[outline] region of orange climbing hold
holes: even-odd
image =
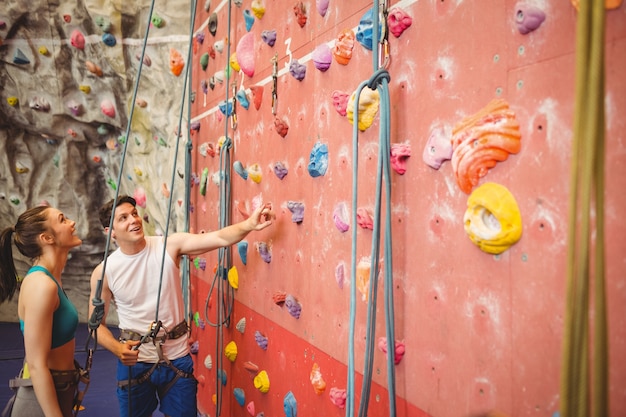
[[[310,380],[317,395],[321,395],[325,391],[326,387],[326,383],[323,378],[318,364],[314,362],[310,375]]]
[[[335,58],[336,62],[342,65],[347,65],[351,59],[355,41],[355,35],[352,29],[346,29],[339,34],[337,39],[333,48],[333,55]]]
[[[173,48],[170,48],[170,56],[169,60],[170,66],[170,71],[176,76],[180,76],[184,67],[184,60],[180,52]]]

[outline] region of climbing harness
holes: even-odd
[[[567,267],[567,292],[561,380],[561,395],[560,414],[564,417],[597,417],[609,415],[608,382],[608,339],[605,280],[604,186],[605,130],[604,38],[605,34],[605,9],[603,0],[581,1],[577,22],[576,75],[576,104],[574,118],[574,135],[571,170]],[[593,344],[589,344],[590,333],[589,316],[593,317]],[[590,313],[590,290],[594,294],[593,311]],[[595,232],[591,226],[591,211],[595,214]],[[595,240],[594,251],[589,245]],[[591,374],[589,370],[590,363],[593,367]],[[592,263],[594,267],[592,274],[590,268]],[[589,388],[589,378],[593,384]],[[590,275],[593,275],[593,288]]]
[[[378,164],[376,180],[376,200],[373,227],[368,301],[366,347],[359,417],[367,417],[373,370],[373,358],[378,281],[380,268],[381,198],[383,183],[386,191],[385,199],[384,268],[384,294],[386,333],[388,346],[387,360],[389,407],[389,416],[396,417],[395,390],[395,371],[394,352],[395,336],[394,323],[392,229],[391,215],[390,144],[390,105],[388,85],[390,76],[386,69],[390,62],[386,23],[387,10],[386,1],[381,1],[382,11],[379,12],[379,4],[374,0],[373,44],[377,44],[379,48],[372,48],[374,72],[370,79],[360,84],[355,93],[353,129],[353,160],[352,223],[357,224],[358,184],[358,119],[359,97],[364,87],[378,90],[381,98]],[[356,313],[356,235],[356,228],[352,228],[351,273],[350,322],[349,336],[348,381],[346,407],[346,417],[354,417],[355,368],[354,363],[354,344]],[[384,18],[381,41],[378,40],[379,18]],[[379,59],[378,54],[379,49],[385,54],[383,59]]]

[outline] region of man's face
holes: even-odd
[[[118,242],[122,240],[127,241],[135,241],[144,238],[142,219],[139,215],[136,207],[129,203],[123,203],[115,208],[112,237],[116,239]]]

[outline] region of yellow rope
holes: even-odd
[[[576,98],[569,209],[569,227],[567,269],[567,291],[561,384],[561,417],[608,417],[608,357],[604,257],[604,155],[605,151],[604,100],[604,31],[605,19],[604,0],[588,0],[581,2],[577,23]],[[589,351],[590,266],[591,256],[594,264],[593,339],[593,352]],[[595,246],[591,245],[592,239],[591,207],[593,202],[595,210]],[[589,387],[590,367],[591,356],[593,368],[591,393]],[[591,407],[589,398],[593,393]]]

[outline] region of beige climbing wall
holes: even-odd
[[[512,416],[551,416],[558,411],[565,287],[568,198],[574,100],[576,10],[566,1],[490,2],[406,0],[389,4],[412,17],[412,24],[400,37],[390,36],[391,143],[409,145],[405,174],[391,173],[392,220],[395,333],[406,354],[395,368],[398,416],[450,417],[484,415],[493,410]],[[305,1],[307,23],[300,28],[294,9],[297,1],[264,0],[265,14],[252,23],[254,76],[232,71],[229,86],[226,80],[203,92],[202,85],[222,78],[229,61],[227,45],[202,70],[199,59],[216,41],[229,39],[231,54],[247,31],[243,12],[260,3],[246,0],[239,7],[214,0],[208,13],[199,3],[196,32],[204,35],[193,56],[193,120],[201,125],[194,137],[193,171],[198,181],[192,189],[194,231],[215,229],[218,225],[220,156],[203,153],[210,144],[215,150],[226,133],[232,140],[231,158],[262,178],[258,183],[228,168],[232,189],[232,221],[239,221],[260,202],[271,203],[278,217],[270,229],[249,235],[246,266],[233,247],[233,261],[240,277],[229,327],[223,328],[224,344],[234,340],[239,352],[233,363],[221,357],[228,380],[220,390],[223,415],[244,416],[251,401],[256,414],[283,415],[283,397],[291,391],[298,403],[298,415],[345,416],[330,400],[331,388],[346,389],[347,379],[350,291],[351,231],[357,227],[357,261],[370,255],[372,231],[351,223],[349,232],[339,232],[332,217],[336,206],[343,202],[352,210],[353,166],[358,162],[358,208],[374,209],[379,120],[359,135],[359,155],[352,154],[352,124],[334,108],[332,95],[335,90],[350,94],[373,73],[372,53],[356,41],[350,63],[340,66],[334,58],[326,73],[316,69],[310,55],[322,43],[334,44],[343,29],[355,29],[372,2],[331,0],[325,17],[318,13],[315,1]],[[429,136],[441,128],[448,136],[457,123],[485,107],[493,99],[505,99],[519,124],[521,151],[493,167],[479,183],[494,182],[505,186],[517,200],[523,226],[521,241],[497,256],[477,249],[464,231],[463,220],[469,196],[458,187],[450,160],[436,170],[421,159]],[[626,64],[626,8],[607,12],[606,53],[607,151],[606,155],[607,273],[610,337],[610,407],[612,417],[626,414],[625,285],[626,224],[622,220],[626,171],[623,115],[626,110],[626,87],[622,69]],[[193,328],[193,338],[198,341],[197,370],[200,381],[199,409],[209,415],[217,415],[211,397],[217,393],[215,327]],[[213,270],[218,261],[216,253],[194,261],[206,261],[206,269],[192,266],[193,306],[200,316],[215,320],[217,312]],[[388,415],[386,356],[376,347],[374,354],[374,376],[369,415]],[[359,401],[364,356],[367,306],[357,291],[355,350]],[[516,26],[516,10],[532,6],[545,12],[545,21],[534,31],[521,35]],[[324,176],[312,177],[307,170],[310,152],[318,141],[328,146],[328,168]],[[248,93],[249,109],[236,104],[236,129],[217,106],[242,88]],[[255,370],[246,370],[246,361],[267,372],[271,384],[268,393],[261,393],[254,385]],[[273,296],[291,294],[302,307],[297,320]],[[327,389],[319,396],[309,381],[313,363],[319,364]],[[377,308],[376,345],[385,332],[381,282]],[[272,112],[272,60],[276,54],[278,63],[276,116]],[[291,58],[306,66],[305,78],[299,81],[287,69]],[[305,206],[302,223],[293,222],[289,202]],[[260,37],[265,30],[276,30],[276,44],[271,48]],[[272,170],[279,160],[289,171],[281,181]],[[271,249],[271,262],[264,262],[258,249],[264,243]],[[263,88],[259,109],[255,108],[251,87]],[[255,331],[267,336],[267,351],[256,345]],[[289,127],[284,138],[276,132],[275,117]],[[337,285],[336,268],[345,264],[345,284]],[[210,13],[218,16],[215,37],[208,30]],[[241,407],[232,392],[239,387],[246,395]],[[245,317],[246,329],[238,333],[234,325]],[[212,370],[202,365],[208,354],[213,358]],[[206,170],[206,193],[202,195],[202,171]]]

